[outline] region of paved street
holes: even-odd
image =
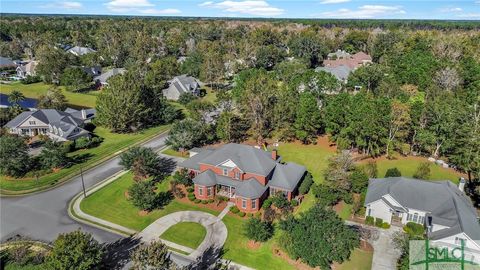
[[[98,229],[75,221],[70,218],[67,213],[68,204],[72,198],[82,190],[80,176],[63,185],[51,190],[32,195],[17,197],[6,197],[0,198],[0,241],[3,241],[18,234],[24,236],[37,240],[45,241],[49,242],[55,239],[59,233],[72,231],[76,229],[80,228],[93,234],[96,239],[101,242],[112,242],[121,238],[121,236]],[[84,173],[85,184],[87,188],[101,181],[118,172],[122,169],[118,163],[120,158],[116,157]],[[161,135],[146,143],[145,146],[152,147],[158,149],[164,146],[166,135]]]

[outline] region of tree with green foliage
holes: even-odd
[[[67,107],[67,100],[65,96],[62,92],[60,88],[56,87],[51,87],[53,88],[48,89],[45,95],[39,95],[37,107],[40,109],[54,109],[62,111],[66,109]]]
[[[429,162],[424,162],[419,164],[413,176],[414,178],[428,180],[430,177],[431,171]]]
[[[327,49],[322,41],[318,38],[318,34],[312,31],[304,31],[296,35],[291,38],[289,42],[289,47],[293,56],[306,59],[309,63],[311,67],[315,67],[322,59],[324,54],[326,54]]]
[[[271,222],[263,221],[261,219],[256,217],[253,217],[248,219],[248,221],[244,224],[243,231],[244,229],[244,234],[247,238],[252,240],[256,242],[265,242],[273,236],[274,228]]]
[[[38,61],[36,68],[36,73],[47,83],[59,83],[62,73],[69,63],[68,57],[66,52],[61,49],[46,45],[42,45],[37,51],[36,56],[36,61]]]
[[[124,152],[120,155],[120,160],[119,164],[124,167],[125,170],[132,170],[134,174],[134,179],[138,181],[143,180],[150,176],[161,176],[162,174],[160,169],[161,161],[158,155],[151,148],[139,146],[135,146],[130,148]]]
[[[8,101],[10,104],[10,105],[9,109],[11,114],[16,116],[16,115],[20,114],[23,110],[21,106],[20,107],[20,102],[24,101],[25,100],[25,96],[21,92],[17,90],[13,90],[9,95],[8,97]]]
[[[368,92],[373,92],[375,93],[381,82],[385,78],[388,73],[387,69],[383,66],[379,64],[373,64],[369,65],[362,66],[358,68],[348,76],[347,88],[353,90],[359,86],[363,89]]]
[[[77,270],[83,270],[100,269],[100,264],[103,254],[103,250],[100,244],[95,240],[91,234],[82,232],[78,230],[68,233],[60,234],[54,242],[52,250],[47,257],[46,262],[48,269]]]
[[[38,156],[38,159],[43,169],[56,169],[61,168],[69,164],[69,159],[65,147],[63,147],[62,143],[49,140],[45,143],[41,152]]]
[[[132,72],[128,72],[121,76],[116,76],[111,78],[107,87],[101,91],[97,98],[96,106],[97,112],[96,121],[97,123],[110,129],[114,132],[131,132],[154,125],[168,123],[178,116],[176,111],[164,98],[161,92],[157,92],[150,88]]]
[[[300,96],[299,104],[298,105],[296,115],[296,119],[294,124],[295,132],[296,137],[304,143],[306,144],[311,143],[315,143],[319,130],[321,126],[321,115],[315,98],[312,93],[308,92],[303,92]]]
[[[279,241],[292,259],[300,259],[311,267],[315,267],[319,266],[323,269],[329,269],[331,264],[335,262],[340,263],[348,260],[353,250],[359,246],[360,242],[359,236],[357,232],[350,228],[331,210],[327,210],[318,204],[306,211],[296,218],[291,216],[285,220],[280,222],[280,228],[284,231],[285,235]]]
[[[312,185],[314,183],[312,174],[309,172],[308,171],[305,175],[303,180],[298,189],[299,193],[303,195],[308,193],[309,192]]]
[[[82,68],[78,67],[67,67],[63,72],[60,79],[60,84],[66,86],[67,91],[77,91],[89,88],[91,86],[92,82],[92,76],[86,73]]]
[[[343,192],[349,192],[352,187],[352,183],[350,178],[351,172],[355,169],[353,159],[348,151],[342,151],[342,152],[330,158],[329,159],[327,168],[324,173],[325,183],[333,189]]]
[[[157,205],[158,197],[154,190],[154,186],[152,181],[141,181],[139,182],[134,182],[128,189],[128,193],[129,199],[135,207],[140,208],[138,209],[149,211],[154,209]]]
[[[395,168],[390,168],[386,171],[385,176],[385,177],[389,178],[387,177],[400,177],[402,176],[400,170],[398,168],[394,167]]]
[[[180,149],[186,150],[197,146],[201,146],[205,141],[206,136],[205,131],[203,124],[197,121],[190,119],[184,119],[173,124],[170,130],[169,135],[165,143],[170,146],[177,151]]]
[[[324,99],[325,95],[339,92],[341,86],[338,80],[330,73],[323,71],[308,70],[300,76],[296,78],[293,82],[297,89],[303,89],[303,91],[308,91],[312,93],[317,99]]]
[[[355,168],[349,177],[352,185],[352,191],[356,193],[361,193],[367,190],[369,178],[361,168]]]
[[[369,38],[369,32],[360,30],[354,30],[347,33],[342,44],[346,51],[347,51],[351,53],[355,53],[361,51],[366,51],[367,49],[367,45]]]
[[[250,125],[240,116],[231,112],[227,112],[223,111],[220,115],[216,123],[216,136],[224,142],[241,142],[247,138],[247,134],[246,132]]]
[[[203,56],[199,53],[198,52],[194,52],[180,65],[180,69],[181,73],[190,75],[191,76],[199,78],[202,64],[203,60]]]
[[[145,84],[156,91],[160,91],[166,87],[167,81],[171,79],[179,73],[179,67],[176,58],[172,56],[168,56],[159,59],[147,66],[147,71],[145,75]]]
[[[269,46],[262,46],[258,47],[256,51],[256,55],[255,66],[258,68],[263,68],[267,70],[269,70],[273,69],[276,64],[281,61],[283,57],[282,52],[280,49],[272,45],[267,45]]]
[[[1,151],[0,160],[0,174],[15,177],[20,177],[24,175],[29,169],[30,165],[30,159],[28,153],[28,147],[26,143],[24,138],[18,136],[8,135],[2,135],[0,138],[0,147]]]
[[[316,199],[316,203],[325,207],[331,207],[338,203],[343,197],[345,195],[342,192],[336,189],[332,189],[332,188],[325,184],[314,184],[311,188],[312,192]]]
[[[154,270],[162,270],[175,269],[173,263],[170,258],[168,247],[159,240],[148,243],[149,244],[142,243],[138,246],[134,250],[131,255],[131,259],[133,264],[132,269],[137,270],[145,270],[149,269]]]

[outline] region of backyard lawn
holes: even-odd
[[[165,231],[160,237],[165,240],[195,249],[201,244],[205,237],[206,233],[206,229],[201,224],[194,222],[182,222],[174,225]]]
[[[65,169],[39,177],[38,182],[35,178],[15,179],[10,179],[0,175],[0,184],[1,192],[5,194],[11,194],[26,193],[46,188],[55,184],[66,180],[79,173],[80,167],[81,167],[85,170],[112,156],[117,152],[130,146],[141,142],[167,130],[169,126],[160,126],[145,130],[135,134],[122,134],[112,133],[106,129],[98,126],[93,132],[105,140],[97,147],[89,149],[80,150],[70,153],[69,156],[78,158],[83,157],[88,158],[85,162],[77,164]]]
[[[48,89],[52,87],[51,85],[48,85],[42,82],[30,84],[23,84],[19,82],[15,82],[10,84],[0,84],[0,89],[3,94],[8,94],[14,90],[18,90],[23,93],[26,97],[31,98],[37,98],[41,95],[46,93]],[[96,97],[98,91],[94,91],[87,93],[78,93],[66,91],[64,87],[60,87],[60,88],[67,99],[68,103],[74,106],[87,107],[95,107]]]
[[[350,258],[350,260],[340,265],[336,265],[335,270],[370,270],[372,265],[373,253],[372,251],[366,251],[359,249],[355,249]]]
[[[428,162],[427,158],[423,157],[419,157],[409,156],[406,157],[402,156],[397,156],[396,159],[389,160],[384,157],[379,158],[376,160],[378,171],[378,177],[383,177],[388,169],[394,167],[398,168],[401,172],[403,176],[409,177],[413,177],[414,174],[417,168],[421,163]],[[430,180],[450,180],[455,183],[458,183],[459,177],[462,175],[450,168],[449,169],[443,168],[440,166],[429,162],[430,164],[431,173]]]

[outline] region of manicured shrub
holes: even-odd
[[[389,224],[386,222],[384,222],[381,227],[384,229],[389,229],[390,228],[390,224]]]
[[[208,200],[202,200],[201,204],[202,203],[203,204],[207,204],[208,202]]]
[[[386,171],[385,175],[386,179],[388,177],[400,177],[401,175],[401,174],[400,170],[395,167],[394,168],[390,168]]]
[[[188,196],[188,198],[190,201],[194,201],[195,200],[195,196],[191,197],[193,196]]]
[[[235,206],[234,206],[230,209],[230,213],[231,212],[235,214],[239,213],[241,211]]]
[[[209,198],[208,203],[213,203],[215,200],[214,199],[210,199]]]
[[[290,201],[290,205],[293,207],[294,207],[298,206],[299,202],[295,199],[293,199]]]
[[[282,195],[284,194],[279,193],[272,197],[272,201],[274,206],[280,209],[282,209],[288,206],[289,204],[288,200]]]
[[[299,193],[303,195],[304,194],[308,193],[312,184],[313,184],[313,178],[312,176],[308,171],[304,178],[298,190],[299,190]]]
[[[421,236],[423,235],[425,230],[423,225],[412,222],[408,222],[403,228],[404,231],[411,236]]]
[[[244,235],[248,238],[257,242],[264,242],[271,238],[273,236],[274,228],[271,222],[263,221],[261,219],[257,218],[249,218],[247,222],[245,224],[243,228],[244,232]]]
[[[383,221],[384,220],[380,218],[376,218],[375,221],[375,226],[378,227],[382,227]]]
[[[238,215],[241,217],[243,217],[247,214],[244,212],[239,212]]]
[[[367,216],[365,220],[365,224],[369,225],[373,225],[374,223],[374,217],[370,216]]]
[[[195,199],[194,202],[195,203],[197,204],[201,202],[201,200],[197,199]]]
[[[194,192],[194,187],[190,187],[186,188],[187,192],[192,193]]]
[[[272,204],[272,200],[273,199],[269,198],[267,199],[263,202],[262,207],[264,209],[270,208]]]
[[[247,216],[248,217],[250,218],[254,216],[254,214],[252,213],[248,213]]]

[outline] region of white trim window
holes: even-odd
[[[240,172],[235,172],[234,177],[236,179],[240,179]]]
[[[224,176],[228,176],[228,169],[227,168],[223,168],[223,174]]]
[[[200,196],[203,196],[203,187],[198,187],[198,191]]]
[[[247,203],[246,199],[242,199],[242,208],[245,209],[246,209],[246,201]]]
[[[208,187],[207,190],[207,196],[211,196],[212,192],[212,187]]]
[[[251,202],[251,207],[252,209],[256,209],[256,203],[257,203],[256,199],[252,199]]]

